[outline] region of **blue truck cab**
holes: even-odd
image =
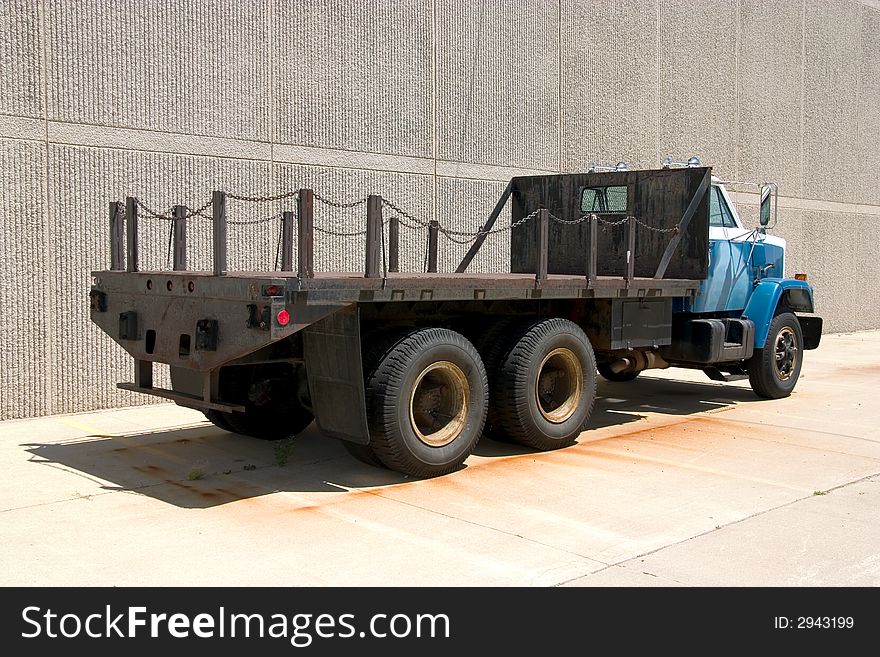
[[[748,377],[754,391],[761,397],[778,398],[792,393],[800,374],[804,351],[818,347],[822,330],[822,319],[814,315],[813,289],[806,281],[806,275],[786,278],[786,241],[767,232],[775,225],[776,185],[761,185],[760,225],[750,229],[741,219],[723,182],[712,175],[709,205],[709,270],[695,297],[676,299],[673,308],[673,342],[659,351],[668,364],[702,369],[710,378],[724,381]],[[599,372],[613,380],[634,379],[633,372]]]

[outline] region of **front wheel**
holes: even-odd
[[[405,474],[420,477],[432,477],[448,473],[458,468],[471,453],[482,432],[487,412],[488,396],[487,376],[480,356],[471,343],[459,333],[441,327],[412,330],[395,337],[368,357],[366,381],[366,401],[372,453],[389,468]]]
[[[757,395],[765,398],[776,399],[789,396],[796,385],[801,369],[803,357],[803,338],[800,324],[796,316],[788,311],[775,316],[771,322],[763,348],[756,350],[747,363],[750,383],[753,390]]]

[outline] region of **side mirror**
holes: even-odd
[[[770,185],[764,185],[761,190],[760,215],[759,219],[761,227],[767,227],[771,220],[771,217],[775,217],[774,197],[776,193],[776,187],[774,183]]]

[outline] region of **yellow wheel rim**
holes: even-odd
[[[441,447],[449,444],[459,436],[466,426],[470,399],[470,388],[465,374],[459,366],[449,361],[438,361],[428,366],[419,374],[410,397],[409,414],[412,428],[416,435],[424,444],[434,447]]]
[[[583,370],[580,360],[574,352],[566,348],[559,348],[550,352],[543,360],[539,368],[535,391],[538,408],[545,419],[557,425],[571,418],[579,406],[583,393]]]

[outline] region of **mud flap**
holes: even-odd
[[[823,325],[823,321],[821,317],[811,316],[812,317],[797,316],[801,327],[804,341],[804,349],[809,350],[818,348],[821,338]]]
[[[363,445],[370,443],[366,415],[364,381],[360,338],[359,313],[356,304],[343,308],[329,316],[311,325],[303,331],[305,364],[312,406],[318,427],[323,434]]]

